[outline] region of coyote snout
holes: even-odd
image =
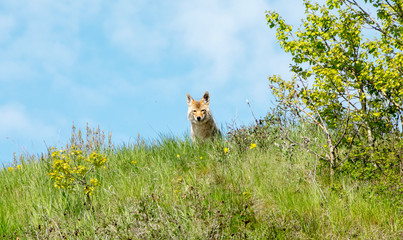
[[[200,101],[196,101],[187,93],[188,114],[188,118],[191,123],[191,138],[193,142],[197,139],[202,140],[211,139],[217,135],[221,135],[220,131],[217,126],[215,121],[209,108],[209,94],[207,90]]]

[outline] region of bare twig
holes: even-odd
[[[254,119],[256,123],[257,125],[258,123],[258,121],[255,116],[250,104],[248,99],[246,99],[246,102],[248,105]]]
[[[339,164],[338,164],[339,166],[343,164],[348,158],[352,150],[352,146],[354,142],[355,137],[358,135],[359,131],[359,130],[362,126],[362,123],[355,132],[355,134],[354,134],[348,147],[349,149],[348,153],[346,155],[342,161],[341,160]]]
[[[326,124],[318,110],[309,94],[307,94],[308,98],[314,109],[316,113],[319,118],[321,123],[319,126],[321,126],[326,135],[328,146],[329,144],[329,160],[332,168],[336,167],[335,166],[336,155],[335,151],[336,149],[333,144],[333,140],[329,131],[326,126]],[[299,75],[300,81],[306,91],[307,89],[307,87],[301,79]]]
[[[312,180],[312,181],[317,188],[319,190],[320,194],[321,197],[324,202],[327,202],[326,196],[324,194],[322,190],[317,182],[315,178],[316,173],[317,157],[316,158],[315,163],[314,174],[312,174],[312,171],[309,171],[310,176],[311,174]]]
[[[302,144],[293,140],[286,136],[285,135],[285,139],[292,143],[293,144],[295,144],[301,147],[314,154],[315,156],[325,160],[328,159],[325,156],[321,155],[310,148],[305,146],[305,145]]]
[[[342,134],[339,138],[338,142],[335,144],[335,148],[337,148],[341,142],[347,132],[348,126],[349,126],[350,114],[350,104],[349,106],[350,102],[349,97],[347,97],[348,101],[348,110],[347,117],[344,129],[343,128],[343,132]],[[347,90],[347,94],[349,95],[348,88]]]
[[[345,2],[348,7],[356,13],[364,17],[365,20],[369,26],[378,31],[386,35],[388,34],[382,29],[382,28],[380,24],[366,11],[354,0],[343,0],[343,2]],[[359,8],[361,12],[358,11],[354,9],[351,5],[354,5]],[[366,17],[368,17],[372,22],[372,23],[369,21],[368,20]],[[373,25],[375,24],[376,26]]]
[[[58,225],[52,218],[48,217],[54,224],[61,238],[62,240],[63,238],[62,234]]]

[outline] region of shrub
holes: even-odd
[[[48,150],[52,165],[49,173],[48,174],[54,183],[54,187],[60,189],[60,188],[75,192],[82,192],[86,197],[88,207],[92,208],[91,196],[96,187],[100,185],[100,181],[96,176],[97,171],[101,168],[106,169],[105,165],[107,162],[107,156],[102,152],[104,145],[104,136],[99,129],[93,131],[87,126],[87,141],[85,145],[81,135],[81,131],[80,129],[76,135],[74,124],[73,127],[73,132],[70,142],[65,149],[57,149],[56,147],[52,147]]]

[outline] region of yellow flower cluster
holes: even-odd
[[[89,157],[88,160],[91,163],[96,167],[99,167],[105,164],[107,159],[105,155],[99,153],[93,152],[92,152]]]
[[[66,150],[59,150],[55,148],[50,148],[50,156],[53,161],[53,164],[51,170],[48,174],[53,181],[56,188],[63,188],[70,189],[77,185],[82,185],[84,188],[84,194],[90,194],[94,191],[95,187],[100,185],[98,179],[94,178],[88,180],[89,174],[105,164],[107,160],[106,156],[103,154],[95,152],[92,152],[89,156],[84,154],[77,146],[73,146]]]
[[[99,186],[100,184],[101,183],[97,180],[99,179],[93,178],[90,180],[91,185],[95,186]]]
[[[100,185],[100,182],[95,178],[91,178],[90,181],[90,185],[84,186],[84,193],[90,195],[94,192],[95,188],[95,187]]]
[[[92,194],[95,189],[93,186],[85,186],[84,188],[84,192],[85,194],[92,195]]]
[[[8,171],[11,172],[15,171],[14,170],[14,168],[12,167],[8,167]],[[17,167],[17,170],[21,170],[22,169],[22,165],[17,165],[16,169]]]
[[[65,188],[71,185],[71,184],[74,179],[70,174],[71,170],[70,161],[69,163],[69,158],[66,158],[63,151],[57,151],[57,149],[50,154],[53,160],[53,162],[52,171],[48,174],[55,182],[54,181],[54,186],[58,188]]]
[[[246,192],[245,190],[242,194],[245,199],[250,199],[252,195],[251,194],[247,189]]]

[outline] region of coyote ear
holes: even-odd
[[[186,94],[187,100],[187,104],[190,105],[191,105],[191,104],[194,100],[188,93]]]
[[[208,104],[209,104],[209,93],[210,92],[206,91],[202,98],[202,101],[203,99],[205,103]]]

